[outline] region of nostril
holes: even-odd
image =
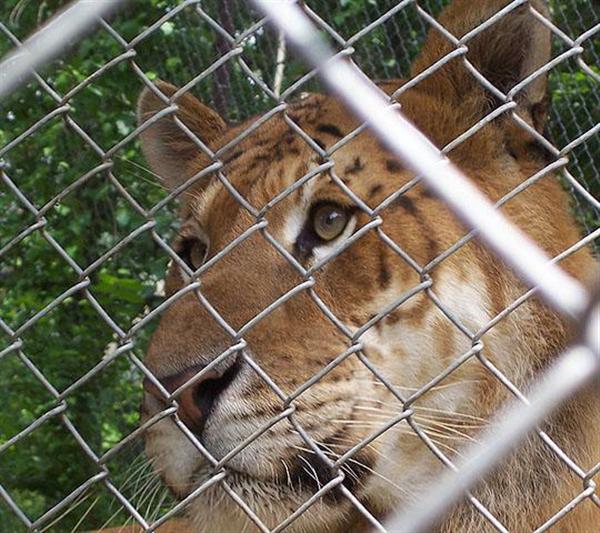
[[[239,371],[239,364],[237,360],[222,375],[214,370],[208,371],[197,381],[192,384],[185,386],[192,379],[205,367],[195,366],[175,375],[167,376],[159,379],[164,388],[171,394],[181,387],[186,386],[175,398],[179,406],[178,413],[186,425],[196,433],[201,433],[212,408],[217,399],[233,381]],[[156,386],[147,377],[144,381],[144,390],[161,401],[165,401],[165,397]]]
[[[193,400],[196,406],[203,414],[205,419],[208,417],[216,399],[222,394],[235,378],[239,370],[239,363],[236,361],[230,368],[225,371],[222,376],[210,378],[204,380],[192,387]]]

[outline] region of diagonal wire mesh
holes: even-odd
[[[177,3],[153,2],[150,10],[133,1],[113,19],[100,20],[100,32],[82,42],[74,55],[34,74],[34,81],[2,102],[0,138],[3,213],[0,258],[3,390],[10,390],[2,423],[0,494],[6,508],[0,515],[11,529],[94,528],[131,521],[153,532],[217,487],[259,531],[279,531],[311,518],[311,513],[328,497],[336,497],[358,513],[367,527],[385,531],[381,518],[358,497],[352,477],[362,453],[387,433],[406,427],[448,468],[456,468],[451,446],[435,438],[417,416],[422,398],[472,363],[511,394],[526,404],[523,383],[515,383],[490,356],[487,338],[534,296],[538,289],[526,288],[485,324],[465,324],[455,306],[439,294],[436,271],[468,250],[475,233],[470,232],[423,264],[397,242],[386,228],[387,207],[422,186],[416,177],[374,207],[353,191],[336,165],[336,156],[366,129],[363,124],[326,148],[296,120],[291,103],[304,91],[318,89],[317,74],[291,57],[282,34],[269,32],[266,21],[244,2],[185,1]],[[546,148],[554,160],[494,200],[500,208],[552,173],[560,172],[587,233],[552,259],[560,263],[598,237],[597,150],[598,48],[593,39],[599,30],[590,1],[565,8],[556,2],[553,23],[532,8],[535,16],[552,31],[555,53],[547,66],[552,90],[568,103],[553,107],[554,143],[543,138],[516,113],[513,98],[522,86],[501,97],[502,104],[442,149],[446,155],[478,134],[490,122],[508,116]],[[447,33],[435,20],[442,2],[350,2],[336,11],[331,3],[315,1],[303,6],[305,13],[334,46],[337,58],[352,58],[373,78],[405,74],[429,26]],[[215,455],[178,416],[178,400],[188,388],[236,356],[273,395],[279,409],[222,456]],[[370,351],[369,335],[418,297],[426,298],[462,337],[468,348],[453,355],[445,369],[410,392],[394,384]],[[344,342],[344,348],[290,391],[281,387],[253,352],[248,336],[281,308],[306,295]],[[287,425],[304,453],[320,462],[313,493],[282,518],[267,521],[265,511],[236,490],[231,467],[255,442],[264,443],[271,430]],[[351,327],[319,289],[321,272],[353,245],[373,236],[414,273],[415,284]],[[297,191],[316,182],[324,174],[367,220],[342,246],[308,266],[294,256],[272,229],[273,212]],[[322,382],[352,362],[389,393],[396,412],[377,417],[369,432],[337,453],[316,437],[317,432],[304,424],[303,399]],[[192,379],[175,390],[167,390],[142,361],[147,341],[159,318],[188,296],[194,297],[209,318],[228,336],[227,345]],[[261,238],[297,275],[297,281],[241,324],[230,324],[203,290],[203,277],[254,238]],[[231,160],[271,120],[282,120],[292,134],[311,148],[316,164],[263,205],[254,205],[228,176]],[[190,268],[169,242],[174,232],[172,207],[198,183],[215,178],[250,223],[198,269]],[[134,468],[124,468],[138,453],[144,431],[169,418],[211,468],[209,477],[178,502],[173,502],[150,472],[147,463],[136,460]],[[139,158],[138,135],[169,115],[209,162],[170,194],[156,188]],[[230,119],[239,121],[258,112],[222,146],[212,150],[177,114],[179,100],[193,90]],[[581,504],[600,505],[595,483],[600,457],[590,467],[569,456],[543,427],[536,435],[580,484],[572,500],[546,517],[539,531],[551,528]],[[25,37],[40,20],[26,18],[27,2],[18,2],[0,18],[3,52],[21,49]],[[144,377],[164,395],[166,407],[138,426],[136,412]],[[139,126],[135,124],[134,97],[146,86],[164,103],[161,111]],[[164,299],[160,281],[167,260],[179,265],[189,279],[184,287]],[[477,492],[469,492],[467,501],[489,526],[504,532],[508,528]],[[174,95],[160,92],[153,83],[158,78],[170,79],[183,88]],[[464,41],[447,34],[455,48],[450,54],[465,55]],[[489,92],[499,92],[477,70],[472,74]],[[399,96],[420,80],[399,83],[393,96]],[[47,470],[59,480],[51,488],[41,471]],[[422,80],[443,66],[443,61],[419,75]],[[411,39],[402,39],[405,28],[411,29]],[[565,293],[582,304],[572,290]],[[486,28],[485,21],[470,37]]]

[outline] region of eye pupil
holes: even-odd
[[[336,212],[331,212],[326,215],[324,222],[325,225],[330,226],[334,226],[337,220],[342,216],[340,213]]]

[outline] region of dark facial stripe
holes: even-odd
[[[326,145],[321,139],[317,138],[316,138],[312,140],[314,140],[314,141],[322,150],[326,150]]]
[[[240,156],[243,154],[243,150],[240,149],[232,152],[221,160],[224,162],[222,163],[227,164],[235,160]]]
[[[379,284],[382,289],[386,289],[390,284],[391,276],[387,264],[387,246],[381,246],[379,254],[379,263],[380,261],[378,277]]]
[[[421,192],[421,197],[424,198],[437,198],[429,188],[424,188]]]
[[[368,198],[371,199],[376,195],[383,189],[382,185],[378,184],[371,187],[368,194]]]
[[[361,160],[358,156],[354,159],[352,165],[348,165],[344,170],[345,175],[346,174],[350,174],[357,173],[364,169],[364,165]]]
[[[417,207],[414,201],[410,197],[403,195],[392,203],[390,207],[398,207],[403,209],[408,213],[413,216],[416,221],[422,229],[420,233],[427,242],[427,253],[426,260],[429,261],[436,257],[439,252],[439,246],[436,240],[436,234],[433,227],[428,222],[423,214]]]
[[[392,205],[394,205],[403,209],[412,215],[417,216],[418,212],[414,202],[411,198],[403,195],[394,201]]]
[[[396,161],[391,159],[389,159],[385,161],[386,169],[390,172],[396,173],[401,171],[402,170],[402,166]]]
[[[332,124],[319,124],[317,127],[317,131],[319,132],[328,134],[334,136],[338,138],[342,138],[345,136],[344,135],[338,127]]]

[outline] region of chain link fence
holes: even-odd
[[[436,271],[468,250],[474,234],[468,232],[424,263],[417,260],[385,230],[386,208],[422,185],[415,177],[374,207],[349,187],[335,165],[337,155],[365,129],[362,125],[327,147],[295,121],[291,106],[307,91],[322,91],[317,75],[289,49],[284,28],[273,32],[253,5],[238,0],[125,2],[114,16],[94,21],[94,29],[67,54],[36,71],[28,83],[0,101],[0,205],[0,385],[5,399],[0,421],[0,522],[5,530],[88,530],[130,523],[150,531],[162,527],[213,490],[228,496],[255,529],[275,532],[312,519],[316,508],[332,494],[361,517],[361,529],[404,530],[422,520],[411,515],[389,524],[357,496],[353,467],[363,451],[404,426],[448,469],[456,468],[462,446],[472,439],[467,419],[448,431],[447,421],[428,426],[415,414],[430,391],[448,386],[465,365],[478,364],[484,376],[526,404],[526,380],[514,380],[489,353],[487,340],[537,293],[526,287],[477,329],[465,324],[459,309],[439,296]],[[494,199],[499,207],[508,203],[554,172],[571,193],[573,208],[582,227],[581,236],[553,258],[556,263],[593,244],[600,233],[598,220],[600,183],[598,10],[593,1],[552,2],[552,21],[531,7],[540,24],[552,31],[553,60],[537,68],[531,81],[548,71],[551,99],[549,126],[543,137],[513,111],[520,91],[502,93],[476,70],[472,74],[500,103],[444,148],[448,153],[506,115],[545,148],[548,164],[531,172],[521,184]],[[406,78],[431,26],[444,33],[435,20],[448,1],[339,1],[303,2],[304,12],[341,58],[351,57],[370,79]],[[216,456],[176,415],[178,397],[234,356],[274,394],[279,408],[226,453]],[[470,348],[451,355],[443,371],[422,381],[413,391],[402,390],[379,366],[364,339],[419,294],[435,307]],[[285,424],[301,438],[303,457],[316,457],[327,470],[315,472],[315,460],[308,460],[317,480],[312,494],[275,522],[237,487],[229,467],[253,442],[264,443],[272,429]],[[227,120],[243,124],[224,146],[212,149],[194,135],[189,136],[208,161],[190,180],[167,192],[141,156],[139,137],[154,123],[177,112],[177,100],[189,92],[212,104]],[[281,388],[246,339],[253,329],[305,294],[347,345],[293,388]],[[339,315],[337,306],[319,293],[319,276],[346,249],[372,235],[417,276],[417,284],[397,294],[371,316],[350,327]],[[278,206],[325,174],[366,220],[339,249],[306,267],[274,235],[268,221]],[[150,335],[166,312],[192,295],[228,336],[228,347],[187,384],[165,389],[143,362]],[[241,324],[233,325],[218,312],[219,304],[204,295],[202,280],[248,242],[260,237],[290,265],[301,279]],[[303,423],[302,398],[352,361],[390,394],[392,409],[378,404],[365,436],[331,450]],[[254,205],[228,177],[228,158],[248,145],[271,119],[283,120],[292,135],[310,147],[318,162],[288,188],[274,192],[266,205]],[[213,176],[251,221],[201,267],[191,269],[169,243],[177,231],[176,208],[191,187]],[[209,479],[177,502],[170,496],[141,451],[144,431],[166,417],[213,469]],[[600,470],[600,457],[571,457],[544,426],[535,435],[574,481],[571,499],[545,515],[537,530],[550,529],[587,504],[600,514],[595,478]],[[21,0],[0,7],[0,53],[20,51],[26,37],[63,6],[61,2],[34,3]],[[164,109],[140,127],[135,116],[137,94],[161,78],[185,89],[175,95],[157,93]],[[558,309],[579,312],[586,302],[571,281],[558,275],[557,290],[539,289]],[[140,425],[138,413],[144,378],[168,399],[167,407]],[[487,527],[506,532],[508,526],[479,491],[467,493],[471,507]],[[184,287],[165,298],[161,279],[170,260],[190,276]],[[399,80],[394,94],[402,93],[444,66],[444,59],[404,85]],[[463,54],[464,42],[447,35],[453,46],[451,54]],[[521,248],[510,265],[518,269],[526,250]],[[526,1],[504,2],[516,9]],[[485,21],[471,37],[489,27]],[[483,220],[475,227],[486,235]],[[178,125],[190,135],[184,121]]]

